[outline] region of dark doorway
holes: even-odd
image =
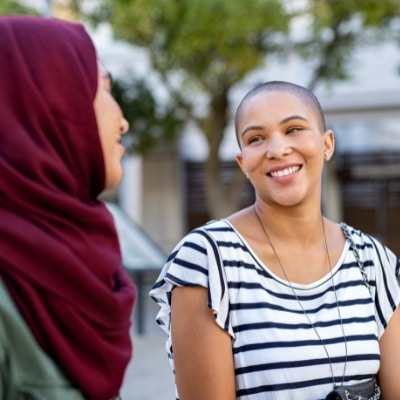
[[[379,239],[398,255],[400,254],[400,152],[378,152],[374,153],[349,153],[340,155],[337,160],[337,171],[341,180],[343,208],[343,220],[354,227],[372,235]]]
[[[188,231],[195,228],[210,220],[211,218],[207,208],[204,181],[205,183],[205,165],[201,162],[186,162],[185,165],[186,177],[185,181],[186,189],[186,202],[187,212],[186,217]],[[254,202],[254,191],[250,183],[246,180],[243,185],[239,194],[240,196],[240,208],[248,206]],[[235,172],[238,167],[236,161],[230,162],[223,162],[221,172],[223,182],[228,184],[232,179]]]

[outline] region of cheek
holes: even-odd
[[[94,109],[97,123],[99,132],[101,133],[101,132],[104,128],[105,123],[107,120],[107,116],[105,115],[107,111],[104,98],[105,97],[100,94],[99,93],[96,97],[94,104]]]
[[[294,144],[294,148],[299,152],[307,159],[313,159],[322,155],[323,158],[323,144],[322,137],[318,136],[317,137],[318,133],[311,133],[300,136],[298,141]]]
[[[248,148],[250,147],[245,147],[242,152],[242,169],[248,172],[250,172],[255,169],[261,164],[263,163],[265,156],[265,151],[262,146],[255,146],[255,147]]]
[[[322,170],[324,166],[324,159],[323,150],[319,145],[314,143],[314,145],[311,145],[307,148],[306,148],[304,153],[303,154],[306,164],[308,169],[317,175],[320,176]]]
[[[96,119],[100,130],[110,129],[118,132],[120,122],[122,117],[120,109],[118,105],[109,93],[104,91],[97,94],[94,104],[94,110],[96,115]]]

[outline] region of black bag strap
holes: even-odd
[[[371,295],[372,295],[370,286],[367,275],[364,268],[360,255],[355,243],[354,242],[350,233],[349,228],[345,223],[340,223],[340,226],[346,239],[349,241],[350,247],[350,248],[353,252],[355,258],[359,267],[363,280]]]

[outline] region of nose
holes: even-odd
[[[288,145],[287,141],[285,137],[279,134],[275,135],[271,135],[271,136],[267,142],[266,157],[269,159],[273,159],[277,158],[278,159],[286,155],[290,154],[291,150],[291,149]]]
[[[121,123],[120,130],[122,134],[124,134],[128,131],[129,127],[129,124],[127,120],[123,117],[121,121]]]

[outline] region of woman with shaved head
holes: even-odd
[[[176,379],[177,396],[181,400],[296,400],[375,399],[400,400],[400,291],[397,280],[400,265],[395,255],[374,238],[344,223],[337,223],[326,218],[321,211],[322,176],[324,164],[332,158],[335,145],[334,132],[326,129],[322,109],[316,97],[307,89],[292,83],[273,81],[257,86],[244,97],[237,110],[235,121],[236,134],[240,150],[236,161],[255,189],[255,203],[223,219],[210,222],[194,230],[182,239],[170,256],[151,293],[160,306],[158,322],[168,334],[167,347]]]

